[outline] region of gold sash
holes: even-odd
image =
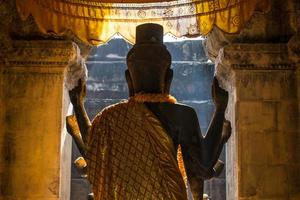
[[[172,200],[187,200],[186,188],[176,160],[176,153],[172,140],[168,135],[157,118],[143,103],[139,103],[135,101],[127,101],[109,107],[102,111],[95,119],[92,124],[91,135],[89,141],[87,155],[86,159],[88,164],[88,178],[91,183],[96,200],[135,200],[139,199]]]

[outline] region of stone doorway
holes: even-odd
[[[211,85],[214,73],[214,64],[206,57],[202,43],[201,38],[189,40],[172,39],[170,36],[165,39],[165,43],[172,56],[172,68],[174,71],[174,76],[171,88],[171,94],[175,96],[178,102],[186,104],[192,107],[196,110],[198,116],[202,134],[205,134],[210,122],[214,110],[214,106],[211,97]],[[114,38],[106,44],[95,48],[87,59],[88,76],[87,89],[88,91],[85,106],[91,120],[105,107],[128,98],[128,90],[124,74],[126,67],[126,56],[132,45],[121,38]],[[72,166],[71,191],[71,200],[85,200],[89,190],[89,185],[84,177]],[[204,191],[213,200],[224,200],[226,197],[225,169],[219,177],[206,181]],[[80,156],[75,144],[73,144],[72,151],[72,161]],[[225,161],[225,151],[222,151],[221,160]]]

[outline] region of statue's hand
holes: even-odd
[[[222,136],[225,144],[225,142],[227,142],[231,135],[232,131],[231,125],[230,121],[226,120],[225,119],[223,125]]]
[[[78,85],[76,87],[69,91],[70,100],[73,105],[74,106],[75,106],[79,105],[83,103],[86,96],[86,83],[80,79],[78,81]]]
[[[217,110],[225,111],[226,108],[228,103],[228,92],[220,87],[218,81],[216,77],[215,76],[213,81],[212,88],[212,97]]]

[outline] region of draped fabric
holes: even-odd
[[[19,13],[24,20],[31,14],[34,18],[40,30],[44,33],[53,33],[57,35],[62,35],[70,31],[83,41],[93,45],[98,45],[107,42],[114,34],[119,33],[130,42],[134,44],[135,36],[135,29],[138,24],[153,22],[163,25],[165,33],[170,33],[178,37],[185,36],[189,37],[205,35],[211,31],[214,25],[228,33],[234,33],[239,31],[252,15],[255,10],[267,11],[269,7],[268,0],[183,0],[158,2],[159,0],[96,0],[92,1],[84,0],[16,0]]]
[[[157,117],[143,104],[130,99],[129,101],[125,101],[106,108],[93,120],[86,158],[88,166],[88,179],[92,185],[93,191],[95,196],[95,200],[146,199],[169,200],[187,200],[186,188],[178,164],[176,157],[176,151],[172,139],[168,134]]]

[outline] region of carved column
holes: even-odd
[[[71,42],[59,41],[13,41],[13,53],[1,59],[0,67],[0,117],[1,121],[0,136],[0,199],[52,199],[69,199],[71,142],[64,129],[64,116],[67,112],[68,100],[65,95],[63,86],[65,69],[68,65],[75,55],[74,47]]]
[[[233,133],[227,145],[227,178],[227,200],[244,199],[242,200],[267,199],[295,199],[299,198],[300,170],[300,159],[299,155],[300,149],[298,124],[299,120],[297,88],[296,64],[291,60],[288,53],[288,49],[286,44],[232,44],[222,48],[216,61],[216,74],[222,86],[231,92],[230,100],[227,112],[227,118],[232,122]]]

